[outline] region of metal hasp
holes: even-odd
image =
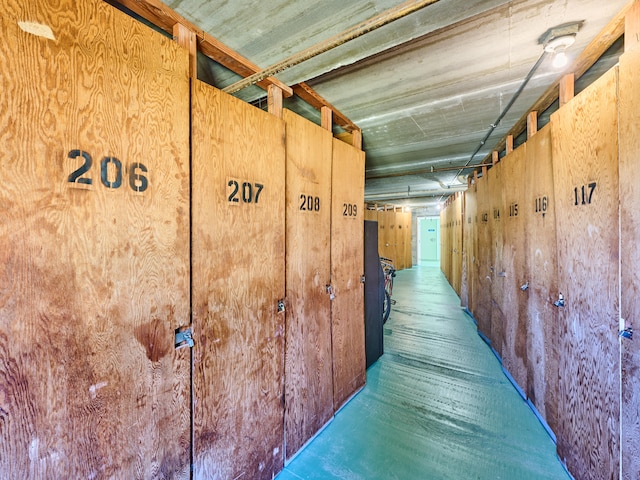
[[[633,339],[633,331],[632,327],[629,327],[625,329],[621,331],[620,330],[619,336],[623,338],[625,338],[631,340]]]
[[[328,284],[326,286],[326,293],[329,294],[330,300],[334,300],[335,298],[335,293],[334,293],[332,285]]]
[[[182,347],[194,347],[194,341],[192,337],[192,332],[190,327],[182,326],[175,330],[175,349],[178,349]]]
[[[556,300],[553,305],[559,308],[566,306],[565,305],[565,301],[564,297],[562,293],[559,293],[558,300]]]

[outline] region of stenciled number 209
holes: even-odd
[[[107,188],[116,189],[120,187],[122,183],[123,173],[123,167],[121,161],[115,157],[104,157],[100,163],[100,175],[102,184]],[[90,153],[75,149],[68,152],[68,158],[73,159],[80,157],[84,160],[83,164],[68,176],[68,182],[78,184],[89,185],[93,185],[93,179],[88,175],[93,165],[93,160]],[[136,192],[144,192],[148,187],[148,178],[141,174],[149,171],[143,163],[135,162],[130,165],[128,173],[128,182],[131,189]],[[111,170],[108,165],[112,165]]]

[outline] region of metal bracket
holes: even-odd
[[[366,284],[366,280],[365,275],[362,275],[360,279],[360,282],[364,284],[365,282]]]
[[[326,293],[329,294],[330,298],[330,300],[334,300],[335,298],[335,293],[334,293],[332,285],[328,284],[326,286]]]
[[[176,349],[187,346],[188,347],[194,347],[194,340],[193,340],[191,328],[186,326],[182,326],[175,330],[175,339],[174,344]]]
[[[277,311],[278,313],[282,313],[285,312],[285,303],[284,299],[280,299],[277,303]]]
[[[632,327],[629,327],[619,332],[619,336],[623,338],[625,338],[631,340],[633,339],[633,331]]]
[[[559,308],[564,307],[565,305],[565,301],[564,297],[562,293],[559,293],[558,300],[555,301],[553,305]]]
[[[522,290],[523,292],[528,290],[529,288],[529,283],[527,282],[521,286],[520,288],[521,292]]]

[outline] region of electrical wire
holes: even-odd
[[[452,181],[456,180],[466,167],[472,162],[474,158],[486,143],[491,135],[511,108],[535,73],[546,57],[548,53],[545,49],[542,53],[527,75],[524,80],[509,102],[499,115],[495,122],[491,124],[490,128],[478,146],[464,166],[460,168],[455,176],[454,176]]]

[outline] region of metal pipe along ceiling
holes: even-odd
[[[375,16],[328,39],[308,48],[239,81],[223,89],[224,92],[231,94],[243,89],[294,66],[346,43],[363,35],[395,21],[439,1],[439,0],[411,0]]]

